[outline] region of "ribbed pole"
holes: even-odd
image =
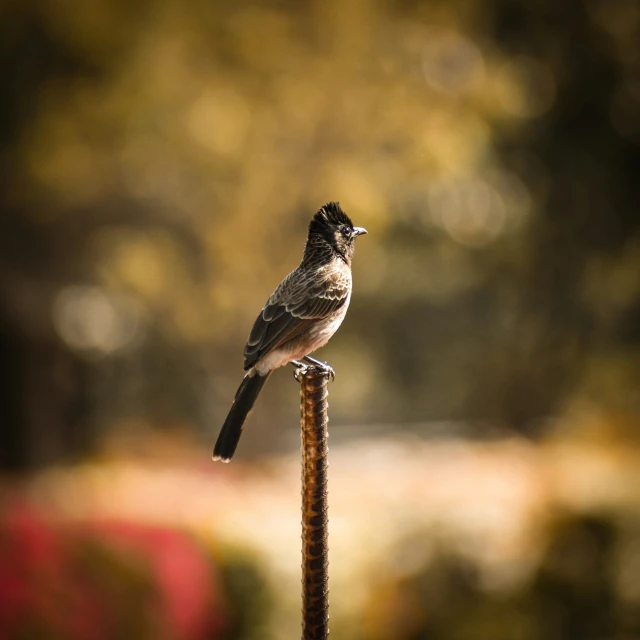
[[[328,454],[328,373],[310,366],[299,371],[298,377],[301,387],[302,492],[302,640],[326,640],[328,636],[328,498],[327,480]]]

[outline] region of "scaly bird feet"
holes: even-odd
[[[326,372],[329,376],[331,381],[333,382],[335,378],[335,372],[333,368],[327,363],[307,355],[303,359],[303,360],[316,367]]]
[[[303,359],[305,362],[294,360],[290,362],[297,368],[294,372],[294,378],[299,382],[301,377],[311,370],[316,370],[327,375],[332,383],[335,378],[335,371],[331,366],[324,362],[318,360],[309,356],[305,356]]]

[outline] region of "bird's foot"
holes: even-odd
[[[335,370],[328,364],[307,356],[303,358],[304,362],[296,360],[290,361],[296,368],[294,372],[294,378],[299,382],[303,376],[312,371],[315,371],[327,375],[332,382],[335,378]]]
[[[332,382],[335,378],[335,372],[333,368],[327,363],[319,360],[310,356],[304,356],[303,360],[316,367],[326,372],[329,376]]]
[[[302,377],[304,377],[310,368],[308,365],[302,362],[293,360],[295,361],[290,362],[295,366],[295,369],[293,375],[296,381],[301,382]]]
[[[303,360],[317,368],[325,372],[333,383],[335,376],[335,372],[333,368],[327,363],[307,355],[303,359]]]

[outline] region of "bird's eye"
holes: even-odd
[[[351,229],[347,226],[345,226],[340,229],[341,234],[346,237],[350,235],[351,235]]]

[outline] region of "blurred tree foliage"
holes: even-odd
[[[370,640],[402,639],[413,640],[484,640],[488,638],[508,638],[512,640],[583,640],[636,638],[639,632],[637,602],[625,597],[619,577],[621,562],[614,559],[620,554],[623,536],[615,519],[605,515],[566,514],[547,532],[548,544],[533,577],[516,588],[502,590],[483,583],[474,564],[449,552],[446,548],[438,549],[428,561],[414,565],[404,574],[380,577],[379,587],[362,611],[361,632],[353,632],[354,637]],[[412,554],[411,548],[402,547],[397,553]],[[429,535],[425,532],[421,545]]]
[[[310,213],[331,198],[372,232],[358,247],[353,308],[341,333],[322,354],[343,374],[333,390],[333,420],[496,419],[521,430],[542,417],[594,403],[636,425],[640,329],[639,145],[640,135],[640,8],[631,0],[394,2],[355,0],[252,2],[79,0],[7,1],[0,6],[0,150],[5,184],[0,194],[0,346],[3,368],[1,457],[5,468],[39,464],[87,450],[103,430],[130,421],[192,425],[211,434],[222,419],[240,374],[242,346],[259,305],[298,259]],[[294,416],[290,381],[281,375],[268,392],[254,421],[274,424]]]

